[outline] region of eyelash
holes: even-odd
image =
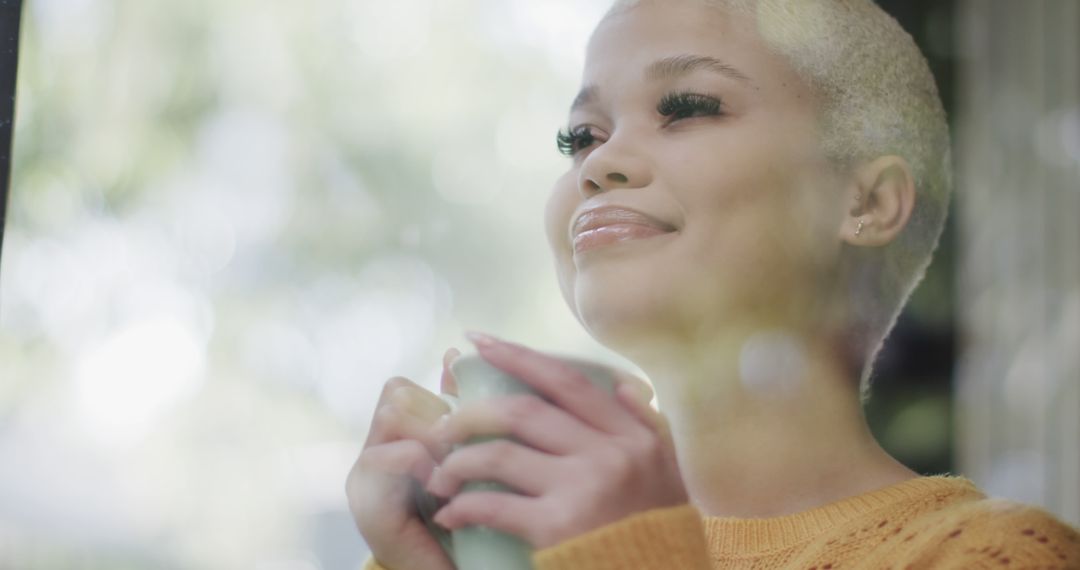
[[[658,104],[657,111],[661,116],[667,117],[673,120],[689,118],[697,116],[714,116],[723,114],[723,104],[721,99],[711,96],[688,92],[676,92],[665,95]]]
[[[656,111],[660,116],[668,118],[668,124],[674,121],[683,119],[706,116],[718,116],[724,114],[724,106],[722,100],[716,97],[688,92],[674,92],[663,96],[657,106]],[[566,156],[573,156],[593,144],[596,140],[589,125],[581,125],[558,131],[556,138],[557,146],[560,153]]]
[[[560,153],[569,157],[574,155],[579,151],[592,145],[595,139],[589,126],[582,125],[577,127],[569,128],[565,131],[561,130],[557,133],[557,147]]]

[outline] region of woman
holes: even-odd
[[[987,498],[964,477],[921,477],[888,455],[872,437],[861,410],[873,358],[930,259],[945,219],[950,187],[948,130],[933,79],[912,39],[869,0],[643,0],[617,3],[592,35],[580,91],[558,143],[573,163],[550,195],[546,223],[563,294],[579,321],[598,341],[628,357],[649,374],[665,415],[653,411],[636,384],[627,381],[611,399],[559,363],[530,349],[476,334],[469,336],[483,357],[531,384],[551,399],[513,398],[467,407],[448,417],[440,399],[403,378],[387,382],[368,440],[347,484],[352,510],[374,556],[368,567],[396,570],[449,568],[449,564],[410,509],[409,479],[450,500],[435,519],[448,529],[478,523],[521,536],[536,548],[536,568],[967,568],[996,566],[1080,567],[1080,536],[1042,510]],[[447,446],[479,433],[512,433],[526,445],[490,442],[446,454]],[[498,479],[524,494],[456,493],[463,480]],[[444,390],[453,390],[453,380],[444,373]]]

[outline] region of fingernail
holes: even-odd
[[[430,494],[434,495],[438,497],[442,497],[441,486],[439,479],[434,472],[430,478],[425,486],[426,491]]]
[[[438,512],[434,515],[433,519],[436,523],[445,528],[449,530],[453,530],[449,524],[448,515],[446,515],[445,508],[438,510]]]
[[[499,341],[493,337],[482,333],[471,331],[467,331],[464,336],[479,347],[491,347],[496,345]]]
[[[451,346],[444,354],[443,359],[443,363],[445,367],[449,367],[461,354],[459,350]]]

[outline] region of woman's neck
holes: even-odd
[[[834,342],[822,337],[758,329],[752,333],[719,335],[707,344],[699,343],[691,350],[686,344],[654,343],[648,354],[636,359],[653,381],[662,411],[668,416],[677,448],[683,478],[692,501],[705,515],[749,518],[775,516],[799,512],[917,476],[882,449],[869,430],[858,396],[858,372],[844,365]]]

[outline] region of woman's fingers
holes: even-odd
[[[653,387],[646,381],[634,375],[624,371],[618,370],[616,373],[616,385],[628,385],[638,396],[643,401],[647,404],[650,404],[655,394]]]
[[[347,494],[351,496],[371,493],[375,490],[365,486],[372,483],[371,478],[385,475],[400,476],[409,476],[426,484],[437,464],[424,445],[417,441],[404,439],[378,445],[364,451],[358,458],[348,476]]]
[[[600,444],[600,436],[591,426],[535,395],[524,395],[505,396],[464,404],[454,413],[442,420],[436,430],[438,439],[445,444],[455,444],[476,436],[512,436],[522,443],[543,452],[555,455],[566,455],[576,451]]]
[[[611,434],[632,432],[637,424],[614,399],[610,394],[593,385],[586,375],[569,364],[553,357],[516,344],[506,342],[478,333],[468,333],[468,337],[475,343],[481,356],[491,364],[528,384],[559,407],[597,429]]]
[[[423,444],[414,440],[400,440],[376,445],[363,451],[352,467],[346,479],[346,494],[350,508],[362,528],[374,529],[380,532],[388,526],[394,527],[408,511],[401,507],[411,500],[408,479],[412,478],[424,484],[428,482],[437,464]]]
[[[547,538],[552,533],[544,532],[547,526],[554,523],[558,517],[541,513],[542,505],[537,499],[509,493],[481,491],[459,494],[435,514],[434,520],[445,528],[454,529],[466,526],[483,526],[521,537],[535,548],[542,548],[552,545],[554,541]]]
[[[425,527],[417,512],[418,495],[414,480],[427,482],[436,463],[421,443],[411,440],[400,440],[374,446],[363,451],[348,474],[345,490],[350,510],[359,529],[377,559],[393,568],[415,568],[448,569],[453,568],[442,549]]]
[[[659,433],[667,430],[667,423],[664,416],[650,405],[651,393],[646,393],[638,386],[628,382],[618,384],[616,388],[616,395],[620,402],[644,425]]]
[[[442,393],[457,396],[458,392],[457,384],[452,372],[449,367],[461,354],[458,349],[451,347],[444,353],[443,360],[443,367],[440,384],[440,389]]]
[[[434,435],[433,428],[435,421],[449,410],[449,406],[437,396],[405,378],[395,377],[387,381],[383,386],[363,449],[347,477],[346,490],[350,508],[358,528],[370,547],[375,557],[389,567],[445,569],[453,567],[441,547],[428,530],[419,511],[417,500],[428,495],[418,492],[417,483],[426,484],[437,464],[449,451],[449,447],[441,444]]]
[[[376,410],[369,436],[369,443],[365,445],[365,449],[378,445],[399,440],[413,440],[418,442],[426,448],[432,456],[441,459],[450,451],[450,447],[439,435],[434,429],[435,422],[421,419],[399,408],[392,406],[384,406]],[[372,440],[379,443],[370,443]]]
[[[404,439],[416,440],[426,447],[431,455],[440,459],[449,452],[449,447],[438,438],[433,428],[439,418],[449,412],[449,406],[438,397],[405,378],[396,377],[388,380],[384,386],[364,447],[366,449],[389,442]]]
[[[540,495],[559,474],[551,471],[557,468],[556,458],[507,439],[499,439],[491,441],[464,446],[451,453],[432,474],[426,485],[427,490],[436,496],[451,497],[458,493],[462,484],[467,481],[494,481],[511,487],[514,491],[531,496]]]
[[[377,411],[389,406],[404,410],[420,419],[433,422],[450,410],[449,406],[441,398],[408,379],[403,377],[392,377],[384,385],[375,409]]]
[[[433,423],[450,411],[450,407],[442,399],[423,388],[416,386],[410,386],[397,389],[389,398],[396,408],[406,412],[415,417],[427,423]]]

